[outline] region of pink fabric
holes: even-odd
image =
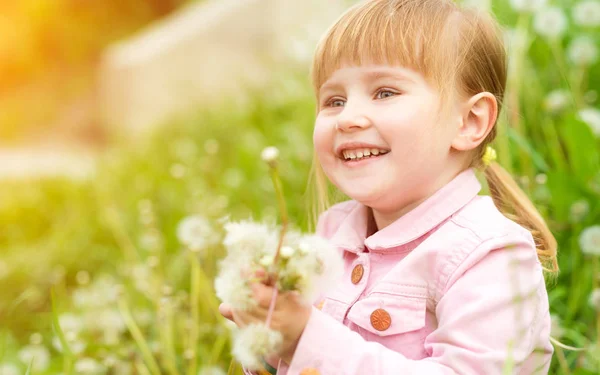
[[[366,238],[368,208],[354,201],[345,202],[332,207],[320,217],[317,231],[340,249],[345,261],[345,273],[336,288],[325,296],[322,310],[314,308],[289,367],[282,363],[278,375],[295,375],[308,368],[314,368],[323,375],[336,374],[429,374],[547,374],[553,350],[550,340],[550,319],[547,293],[540,263],[537,258],[534,242],[530,233],[501,214],[494,205],[490,197],[477,195],[481,188],[473,170],[469,168],[423,203],[387,227]],[[380,307],[391,315],[391,326],[380,332],[371,325],[371,312]],[[351,272],[358,263],[364,267],[364,276],[356,285],[351,282]]]

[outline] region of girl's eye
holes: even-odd
[[[384,99],[393,96],[397,95],[397,93],[392,91],[383,89],[377,92],[376,97],[378,99]]]
[[[331,107],[343,107],[345,103],[344,100],[340,99],[332,99],[327,102],[326,106]]]

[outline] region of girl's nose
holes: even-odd
[[[340,116],[337,121],[335,126],[337,130],[345,132],[350,132],[364,129],[370,126],[371,124],[370,120],[366,116],[362,115],[358,115],[356,116]]]

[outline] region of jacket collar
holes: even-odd
[[[357,253],[363,250],[364,246],[372,250],[383,250],[398,247],[411,242],[423,236],[462,208],[475,198],[481,189],[481,185],[477,179],[474,169],[470,168],[462,172],[447,184],[415,208],[381,230],[366,238],[368,221],[368,207],[356,202],[331,238],[333,244],[348,251]]]

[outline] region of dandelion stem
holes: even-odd
[[[288,217],[284,194],[282,186],[277,169],[276,165],[271,165],[270,169],[271,175],[278,201],[281,216],[281,220],[282,224],[281,228],[279,241],[275,255],[273,263],[277,264],[279,258],[280,250],[282,246],[285,234],[287,230],[288,222]],[[276,277],[270,279],[270,285],[274,285],[277,279],[277,275],[273,275]]]

